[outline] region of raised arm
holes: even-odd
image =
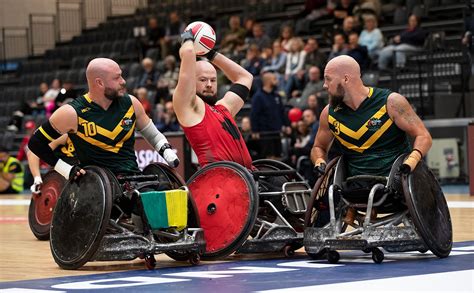
[[[248,92],[251,88],[253,80],[253,76],[249,72],[239,65],[230,59],[225,56],[221,54],[217,53],[213,59],[212,63],[224,72],[225,76],[234,84],[231,88],[217,104],[221,104],[225,106],[230,112],[234,116],[238,113],[243,106],[245,101],[248,97]],[[244,88],[233,87],[237,84],[245,87]],[[248,90],[246,92],[245,88]]]
[[[173,94],[173,106],[179,122],[185,126],[191,126],[196,124],[201,121],[197,121],[200,117],[196,114],[197,110],[204,111],[204,105],[201,106],[202,110],[197,108],[196,87],[196,56],[193,45],[192,39],[187,39],[182,45],[179,51],[181,62],[178,81],[177,85]]]

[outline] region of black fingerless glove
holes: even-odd
[[[188,30],[182,33],[180,37],[181,37],[181,44],[182,44],[189,40],[194,41],[194,36],[191,29]]]
[[[318,165],[316,165],[314,166],[313,171],[317,177],[318,178],[324,174],[325,172],[326,167],[326,163],[322,163]]]

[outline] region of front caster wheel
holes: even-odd
[[[148,254],[144,256],[145,264],[146,268],[149,270],[154,270],[156,265],[156,260],[153,254]]]
[[[200,263],[200,259],[201,259],[200,255],[196,253],[197,254],[192,254],[189,258],[189,263],[194,266],[199,264]]]
[[[340,258],[340,254],[337,251],[333,250],[329,250],[327,254],[327,259],[329,263],[334,264],[338,263]]]
[[[295,252],[293,248],[289,245],[288,245],[286,246],[285,246],[283,250],[285,257],[290,257],[294,256]]]
[[[373,248],[372,253],[372,258],[375,263],[379,264],[383,262],[384,258],[384,254],[381,250],[377,248]]]

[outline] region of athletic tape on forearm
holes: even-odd
[[[145,139],[155,148],[155,150],[159,152],[162,146],[166,143],[168,143],[168,141],[164,135],[158,130],[151,120],[149,122],[140,132]]]
[[[421,159],[422,157],[422,155],[420,151],[416,149],[414,149],[410,154],[406,160],[403,163],[409,166],[411,171],[413,171]]]
[[[69,178],[70,173],[73,166],[67,163],[60,159],[59,158],[56,164],[55,163],[54,170],[56,171],[68,180]]]

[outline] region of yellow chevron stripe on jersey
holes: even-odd
[[[385,132],[392,124],[394,122],[390,119],[383,124],[381,128],[374,133],[362,146],[358,146],[348,142],[341,138],[340,136],[336,135],[335,138],[342,144],[349,149],[357,152],[362,153],[373,145]]]
[[[107,137],[113,140],[117,137],[123,129],[121,123],[121,122],[116,125],[112,132],[98,125],[96,125],[97,133],[105,137]],[[134,111],[133,105],[132,105],[124,116],[124,118],[129,118],[133,115]],[[89,121],[80,117],[78,117],[79,126],[85,123],[89,123]]]
[[[385,104],[356,131],[354,131],[348,127],[343,124],[339,122],[339,131],[350,137],[359,140],[368,130],[367,126],[369,121],[374,118],[379,119],[387,112]],[[335,121],[337,121],[333,116],[329,115],[328,118],[328,122],[333,125]]]
[[[134,122],[131,128],[127,133],[115,146],[109,145],[105,143],[95,139],[91,137],[86,136],[80,132],[76,132],[76,135],[87,142],[104,150],[109,152],[118,153],[122,147],[124,142],[129,139],[134,132],[134,128],[135,124]]]

